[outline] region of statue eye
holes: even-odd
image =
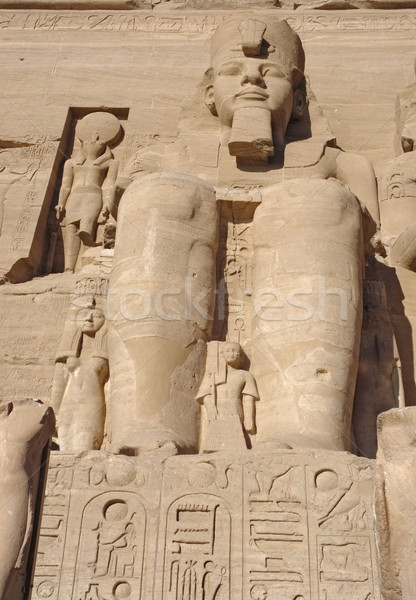
[[[225,65],[220,68],[217,74],[217,75],[222,76],[230,76],[237,75],[241,74],[241,70],[239,66],[235,64],[228,64],[230,65]]]
[[[284,76],[280,69],[276,67],[272,66],[265,66],[262,70],[262,75],[265,76],[283,78]]]

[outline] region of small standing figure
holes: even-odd
[[[212,452],[222,450],[236,450],[247,449],[250,445],[248,433],[255,434],[255,401],[259,399],[256,383],[252,375],[241,368],[243,353],[241,347],[238,343],[226,342],[222,344],[222,353],[220,353],[219,342],[214,342],[209,345],[206,371],[196,398],[202,405],[204,410],[202,418],[200,452]]]
[[[78,258],[82,241],[87,246],[94,246],[97,224],[105,223],[114,209],[118,168],[118,162],[113,157],[109,144],[113,142],[119,137],[121,129],[118,119],[110,113],[96,112],[88,115],[80,120],[76,128],[76,135],[81,143],[80,149],[69,159],[65,162],[61,187],[56,212],[57,217],[61,224],[65,224],[64,241],[65,271],[74,272]]]
[[[66,452],[79,452],[100,449],[103,438],[105,415],[105,404],[104,385],[108,377],[107,329],[103,312],[96,307],[94,299],[83,308],[76,307],[70,310],[70,316],[66,321],[60,349],[57,355],[52,391],[51,404],[57,414],[57,430],[60,450]]]

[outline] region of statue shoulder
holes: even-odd
[[[359,154],[349,152],[345,152],[338,148],[327,148],[325,154],[332,171],[331,175],[346,184],[354,195],[357,197],[360,203],[368,212],[377,227],[380,219],[377,188],[376,178],[372,164],[367,158]]]

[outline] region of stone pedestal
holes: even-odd
[[[277,452],[246,451],[238,454],[224,451],[212,454],[172,457],[163,462],[159,456],[150,459],[110,455],[102,451],[77,456],[54,454],[51,459],[31,600],[49,598],[53,600],[131,599],[138,600],[261,600],[279,598],[290,600],[375,600],[380,598],[377,581],[372,500],[373,461],[338,452],[326,451],[301,452],[285,450]]]

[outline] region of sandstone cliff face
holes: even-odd
[[[39,547],[28,563],[18,557],[3,570],[19,574],[12,591],[3,592],[2,600],[40,599],[253,600],[280,597],[290,600],[411,599],[414,585],[408,550],[414,541],[396,498],[411,497],[412,407],[416,401],[415,374],[415,102],[414,64],[416,16],[407,0],[102,0],[3,1],[0,18],[3,92],[0,102],[0,389],[3,404],[36,397],[56,411],[54,438],[40,526]],[[408,440],[399,457],[391,450],[391,430]],[[376,470],[377,416],[381,438]],[[377,523],[373,518],[375,487]]]

